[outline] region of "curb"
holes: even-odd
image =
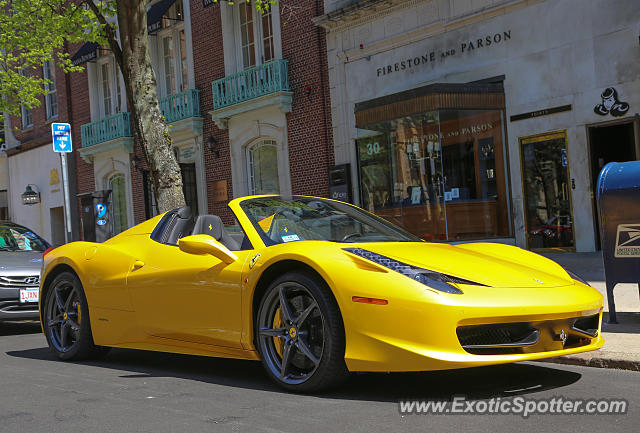
[[[640,359],[625,359],[602,356],[603,355],[592,355],[576,354],[538,360],[544,362],[569,365],[575,365],[599,368],[618,369],[640,372]]]

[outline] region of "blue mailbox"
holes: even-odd
[[[605,273],[607,295],[609,307],[609,323],[617,323],[613,290],[617,283],[638,283],[640,288],[640,160],[621,163],[612,162],[606,165],[600,173],[597,186],[597,194],[601,239]]]

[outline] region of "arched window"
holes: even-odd
[[[125,178],[123,174],[116,174],[109,179],[109,187],[112,191],[111,196],[113,228],[113,236],[123,231],[128,228],[127,213],[127,206],[125,186]]]
[[[249,187],[251,195],[262,194],[280,193],[278,166],[277,145],[274,140],[262,140],[248,149],[248,165]]]

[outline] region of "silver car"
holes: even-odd
[[[27,320],[39,320],[38,299],[39,284],[43,253],[51,246],[43,239],[27,228],[13,223],[0,221],[0,321]]]

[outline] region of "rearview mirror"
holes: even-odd
[[[229,264],[237,260],[237,256],[223,245],[211,236],[202,234],[183,237],[178,240],[178,245],[181,251],[191,254],[200,255],[209,254],[221,260],[225,263]]]

